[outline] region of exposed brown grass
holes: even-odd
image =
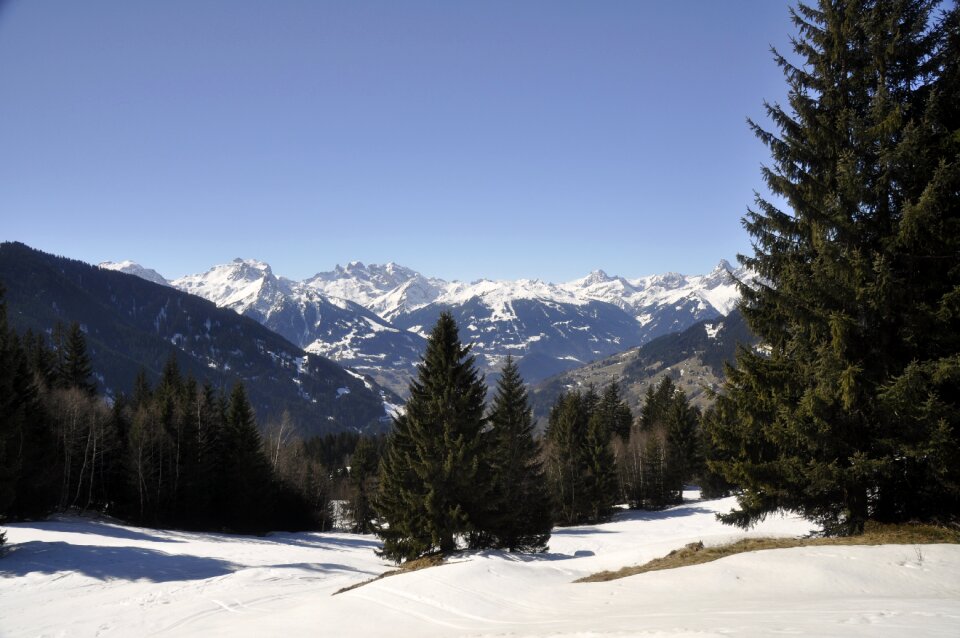
[[[761,550],[813,546],[872,545],[897,544],[960,544],[960,529],[921,524],[885,524],[869,523],[864,534],[857,536],[839,537],[791,538],[753,538],[743,539],[727,545],[704,547],[702,543],[691,543],[662,557],[654,559],[642,565],[625,567],[615,571],[604,571],[579,579],[574,582],[603,582],[653,571],[676,568],[705,563],[736,554]]]
[[[420,570],[444,564],[444,557],[440,554],[431,554],[401,564],[397,569],[391,570],[372,578],[343,588],[333,593],[335,595],[352,590],[387,577]]]

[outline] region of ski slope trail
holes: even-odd
[[[73,517],[7,526],[9,551],[0,561],[0,636],[285,636],[569,636],[759,636],[782,635],[835,636],[956,636],[960,621],[960,547],[951,545],[814,547],[772,550],[742,554],[698,566],[643,574],[604,583],[573,583],[575,579],[600,571],[643,563],[693,541],[714,545],[749,536],[801,536],[811,531],[811,523],[796,517],[772,517],[748,533],[719,524],[714,515],[734,506],[733,499],[691,502],[659,513],[621,512],[611,523],[555,530],[547,553],[534,556],[478,551],[458,556],[441,566],[378,580],[338,595],[333,593],[394,568],[375,556],[376,538],[346,534],[272,534],[264,538],[144,529]]]

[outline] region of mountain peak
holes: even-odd
[[[736,269],[725,259],[721,259],[715,267],[712,272],[715,273],[721,271],[733,272]]]
[[[131,260],[125,260],[120,262],[108,261],[102,262],[98,264],[99,268],[110,270],[122,270],[128,268],[142,268],[142,266],[136,262]]]
[[[235,264],[245,266],[258,270],[269,272],[271,271],[271,266],[267,263],[256,259],[236,257],[232,263]]]
[[[133,275],[154,283],[166,286],[170,285],[169,281],[153,269],[146,268],[131,260],[126,260],[119,262],[107,261],[99,263],[98,267],[105,270],[111,270]]]
[[[590,273],[584,280],[585,284],[589,285],[591,284],[608,282],[614,279],[601,269],[597,269],[590,272]]]

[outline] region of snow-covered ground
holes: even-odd
[[[960,636],[960,547],[947,545],[801,548],[743,554],[699,566],[644,574],[605,583],[577,584],[573,580],[598,571],[641,563],[696,540],[713,545],[746,535],[716,522],[714,513],[732,508],[732,499],[692,502],[660,513],[624,512],[609,524],[555,530],[547,555],[515,556],[494,551],[463,555],[442,566],[386,578],[335,596],[333,592],[393,568],[375,556],[376,538],[343,534],[275,534],[262,538],[151,530],[76,518],[8,526],[9,554],[0,560],[0,636],[287,636],[742,636],[797,635],[820,636]],[[749,535],[804,535],[811,525],[798,518],[769,518]]]

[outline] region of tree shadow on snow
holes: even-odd
[[[713,514],[715,510],[700,506],[688,505],[683,505],[661,510],[623,510],[615,514],[611,520],[612,522],[635,521],[653,521],[666,520],[702,514]]]
[[[339,533],[331,537],[329,532],[271,532],[262,536],[258,535],[217,532],[175,531],[166,530],[167,534],[173,537],[169,542],[186,542],[201,541],[209,543],[241,543],[251,545],[283,545],[303,548],[339,551],[350,549],[378,549],[383,545],[379,541],[371,540],[367,537]]]
[[[593,526],[585,527],[580,526],[576,527],[568,527],[554,528],[551,534],[552,537],[565,536],[580,536],[600,534],[613,534],[618,532],[612,530],[608,530]]]
[[[547,551],[535,553],[515,552],[511,552],[504,550],[480,550],[475,552],[477,556],[486,557],[495,557],[514,562],[530,563],[531,562],[547,562],[567,560],[595,556],[594,552],[590,550],[578,550],[571,554],[565,554]],[[465,555],[470,553],[466,551]]]
[[[66,533],[87,534],[126,540],[155,542],[162,543],[182,543],[182,540],[157,535],[141,529],[134,529],[95,520],[83,520],[81,521],[36,521],[20,522],[10,525],[11,527],[26,528]]]
[[[357,535],[353,538],[348,535],[327,536],[322,533],[302,534],[270,533],[270,535],[256,539],[256,542],[286,545],[290,546],[321,549],[330,549],[340,551],[351,549],[378,549],[382,546],[381,542]]]
[[[359,569],[352,566],[334,563],[292,563],[262,566],[277,569],[295,569],[305,571],[326,573],[334,571],[352,572],[361,574],[376,575],[381,572]]]
[[[242,567],[224,560],[188,555],[169,554],[156,550],[134,547],[110,547],[72,544],[63,542],[31,541],[14,545],[8,555],[0,563],[0,577],[18,577],[33,573],[53,574],[63,572],[73,572],[101,580],[122,580],[133,581],[144,580],[155,583],[190,580],[201,580],[226,575],[238,570]]]

